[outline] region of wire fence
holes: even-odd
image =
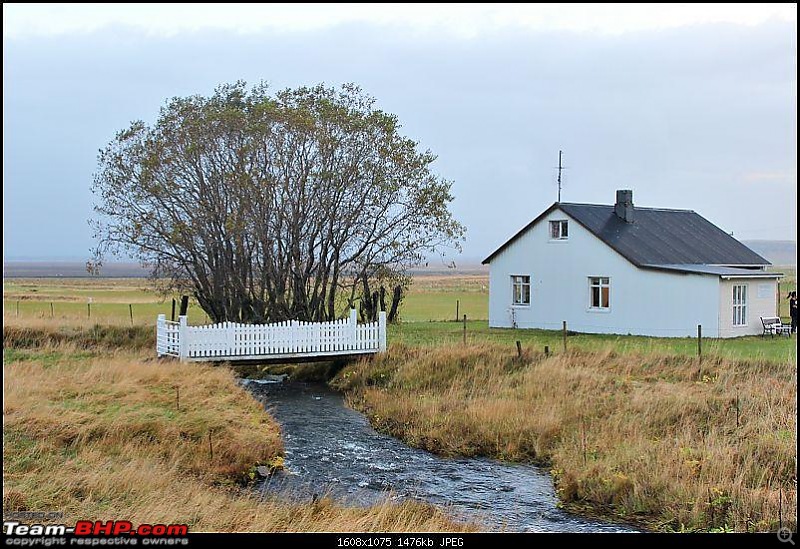
[[[172,301],[158,302],[87,302],[70,301],[21,299],[23,300],[4,300],[3,306],[4,319],[70,321],[93,322],[116,324],[143,325],[152,325],[154,317],[164,313],[168,319],[172,317]],[[208,323],[208,316],[197,304],[190,304],[188,311],[189,321],[195,323]]]

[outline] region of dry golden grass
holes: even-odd
[[[561,499],[570,508],[633,521],[662,530],[776,530],[781,498],[783,524],[796,529],[796,364],[707,359],[699,372],[696,358],[629,354],[619,356],[610,351],[564,353],[547,358],[539,354],[518,359],[504,347],[486,345],[413,349],[393,345],[387,355],[353,365],[340,372],[334,384],[348,391],[352,405],[366,413],[374,426],[417,446],[445,455],[483,455],[509,460],[551,464]]]
[[[419,503],[385,504],[369,508],[345,508],[325,499],[313,504],[289,503],[275,499],[258,500],[253,491],[241,486],[257,463],[275,463],[283,450],[278,426],[246,391],[238,386],[229,368],[148,359],[126,352],[87,353],[73,342],[49,343],[35,349],[9,348],[6,331],[4,354],[5,423],[3,452],[4,510],[64,511],[67,521],[123,519],[139,523],[188,523],[192,531],[363,531],[463,530],[470,527],[452,523],[443,512]],[[176,402],[176,385],[180,391],[180,408]],[[214,456],[209,448],[209,432]]]
[[[45,349],[55,346],[67,345],[77,349],[97,351],[114,351],[122,349],[144,351],[152,351],[155,347],[155,326],[125,326],[79,322],[59,324],[49,319],[25,319],[3,325],[3,341],[4,349]]]

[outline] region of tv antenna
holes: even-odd
[[[563,151],[559,150],[558,174],[557,180],[558,186],[558,203],[562,202],[561,201],[562,181],[561,177],[563,168],[562,163],[562,159]]]

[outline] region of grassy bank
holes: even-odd
[[[408,443],[444,455],[484,455],[507,460],[550,464],[561,500],[568,508],[634,521],[659,530],[774,530],[778,527],[780,499],[784,524],[796,529],[796,369],[793,361],[706,359],[700,369],[695,358],[605,351],[578,351],[547,357],[533,352],[520,360],[505,346],[486,344],[432,348],[393,346],[388,354],[346,367],[332,383],[347,392],[353,406],[365,413],[375,427]]]
[[[122,326],[116,325],[71,323],[59,324],[47,321],[33,319],[21,321],[14,321],[4,324],[3,335],[3,348],[12,352],[24,349],[50,349],[63,346],[80,351],[114,351],[122,349],[152,354],[155,347],[155,326]]]
[[[179,364],[173,361],[161,362],[130,351],[114,351],[99,345],[81,345],[82,339],[54,341],[50,333],[35,334],[29,326],[24,333],[4,330],[4,443],[3,447],[4,511],[63,511],[67,523],[80,519],[124,519],[139,523],[188,523],[192,531],[364,531],[459,530],[467,527],[453,524],[442,512],[420,503],[386,504],[370,508],[344,508],[324,499],[314,503],[291,503],[273,499],[261,500],[240,484],[251,477],[256,464],[279,464],[282,448],[278,426],[237,383],[230,369],[199,364]]]

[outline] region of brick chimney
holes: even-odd
[[[633,190],[616,190],[616,201],[614,211],[616,215],[627,223],[633,223],[635,211],[633,201]]]

